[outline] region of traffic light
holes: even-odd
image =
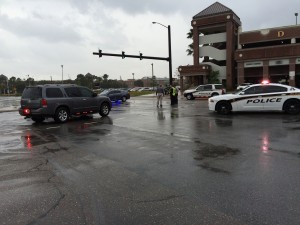
[[[143,54],[141,52],[140,54],[140,60],[144,59],[143,58]]]
[[[126,52],[122,51],[122,59],[126,58],[125,57],[125,53]]]
[[[99,49],[98,56],[99,54],[99,58],[102,57],[102,50]]]

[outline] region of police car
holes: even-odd
[[[184,98],[185,96],[187,100],[192,100],[196,98],[206,98],[218,95],[221,95],[226,93],[225,89],[224,89],[222,84],[206,84],[204,85],[199,85],[198,87],[186,90],[183,92]]]
[[[218,112],[220,114],[229,114],[232,110],[232,112],[239,111],[283,111],[289,114],[296,114],[300,113],[300,89],[291,86],[280,84],[263,82],[265,83],[251,85],[239,92],[231,94],[228,94],[212,97],[208,99],[209,110]]]

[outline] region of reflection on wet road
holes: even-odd
[[[64,204],[68,205],[74,212],[78,212],[80,222],[74,224],[111,224],[134,223],[143,224],[166,223],[193,224],[253,224],[298,224],[300,218],[299,167],[299,117],[276,113],[234,114],[227,116],[221,116],[208,112],[206,101],[180,101],[178,107],[171,107],[166,99],[162,108],[156,108],[156,99],[146,98],[134,98],[123,104],[115,104],[109,117],[102,118],[97,115],[85,118],[75,118],[64,124],[58,124],[50,119],[41,124],[20,118],[16,112],[5,113],[5,119],[1,119],[0,161],[8,166],[14,160],[6,161],[11,155],[20,164],[26,162],[26,171],[35,171],[38,177],[47,170],[51,174],[46,177],[48,192],[56,196],[57,202],[48,208],[59,214],[54,206],[58,207],[62,213],[69,213],[70,209],[64,208]],[[22,161],[22,154],[28,156],[34,165],[30,165],[29,161]],[[37,216],[40,223],[44,220]],[[166,218],[173,218],[170,223]],[[13,181],[6,179],[8,184]],[[59,205],[60,200],[65,203]]]

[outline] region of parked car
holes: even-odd
[[[192,100],[199,97],[211,97],[213,96],[225,94],[226,92],[222,84],[207,84],[203,85],[199,85],[198,87],[186,90],[183,93],[184,97],[188,98],[186,99],[188,100]]]
[[[109,114],[112,105],[110,99],[104,96],[99,96],[94,92],[86,87],[69,84],[45,84],[47,85],[42,85],[26,87],[23,92],[20,103],[19,114],[36,122],[42,122],[47,118],[52,117],[57,122],[65,122],[72,116],[81,116],[89,114],[99,113],[102,116],[106,116]]]
[[[100,96],[106,96],[112,101],[116,101],[121,100],[122,102],[126,102],[129,98],[130,100],[130,94],[127,90],[117,89],[107,89],[100,93]]]
[[[139,92],[144,91],[153,91],[153,88],[151,87],[143,87],[138,90]]]
[[[227,94],[220,96],[215,96],[208,99],[209,110],[218,112],[220,114],[229,114],[230,112],[241,111],[283,111],[289,114],[296,114],[300,113],[300,89],[291,86],[275,83],[264,83],[258,84],[251,85],[247,87],[241,91],[233,94]]]
[[[129,90],[131,91],[137,91],[142,87],[135,87],[131,89]]]
[[[238,91],[242,90],[247,87],[253,84],[251,83],[241,83],[243,84],[238,85],[237,89]]]

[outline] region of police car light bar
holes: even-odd
[[[269,84],[270,83],[269,80],[264,80],[260,83],[265,84]]]

